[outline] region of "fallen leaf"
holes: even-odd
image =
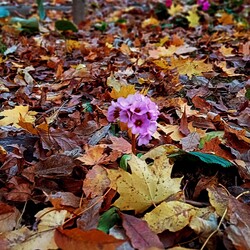
[[[220,18],[218,18],[219,23],[223,25],[229,25],[234,24],[233,15],[229,14],[225,12],[223,13],[222,14]]]
[[[171,179],[170,177],[172,169],[172,165],[169,163],[169,159],[164,155],[162,155],[154,160],[153,165],[149,166],[146,162],[140,159],[133,154],[128,162],[132,173],[131,174],[127,172],[122,169],[114,170],[108,169],[108,175],[111,182],[111,187],[116,190],[117,190],[120,195],[120,197],[115,201],[114,205],[118,207],[122,210],[135,210],[136,214],[142,212],[152,205],[157,204],[176,192],[180,191],[180,182],[182,178],[177,178]]]
[[[97,196],[102,196],[104,192],[109,186],[110,182],[108,178],[107,173],[104,169],[104,168],[98,165],[96,165],[90,170],[88,172],[83,182],[83,190],[86,196],[86,197],[90,197],[93,198]]]
[[[168,230],[172,232],[176,232],[182,229],[189,224],[192,217],[195,216],[198,209],[190,205],[183,202],[177,201],[171,201],[167,202],[163,202],[155,208],[150,212],[145,214],[143,218],[148,224],[152,231],[156,233],[160,233],[166,230]]]
[[[122,223],[123,226],[126,232],[126,234],[129,238],[133,247],[136,249],[151,249],[152,247],[156,247],[160,249],[164,249],[164,247],[162,243],[159,239],[157,235],[151,231],[152,230],[148,227],[147,222],[133,216],[121,213]]]
[[[141,27],[144,28],[148,26],[158,26],[159,25],[159,21],[153,17],[149,17],[151,18],[146,19],[142,22]]]
[[[184,59],[180,59],[172,58],[171,61],[171,69],[177,69],[179,73],[180,74],[189,76],[189,78],[193,76],[194,75],[202,75],[203,72],[208,72],[213,70],[213,66],[210,64],[208,64],[204,63],[204,60],[198,60]]]
[[[102,163],[107,156],[108,155],[104,153],[104,151],[107,146],[105,145],[97,145],[95,146],[90,146],[83,155],[77,158],[80,161],[84,164],[87,165],[96,165]]]
[[[0,116],[4,116],[4,118],[0,120],[0,126],[12,125],[18,128],[21,127],[17,124],[20,120],[20,116],[22,117],[25,122],[32,123],[35,121],[35,115],[38,114],[34,111],[29,111],[29,106],[25,106],[19,105],[21,106],[15,106],[15,109],[5,110],[1,112],[0,111]]]
[[[199,20],[200,18],[197,13],[197,9],[195,8],[191,9],[193,10],[188,11],[188,16],[186,17],[189,22],[189,27],[195,28],[195,27],[199,25]]]
[[[1,220],[0,227],[0,232],[2,233],[7,232],[12,230],[18,226],[18,221],[21,214],[20,213],[17,208],[11,206],[2,202],[0,202],[0,222]]]
[[[172,4],[170,8],[168,10],[169,15],[173,16],[177,14],[182,12],[183,7],[179,4],[175,5],[176,4]]]
[[[236,250],[237,249],[250,249],[250,243],[249,239],[250,235],[250,213],[249,206],[246,204],[242,203],[236,199],[237,198],[231,196],[229,199],[228,204],[228,212],[230,224],[229,225],[226,229],[225,232],[227,236],[227,237],[232,243]]]
[[[118,246],[122,244],[125,240],[121,240],[114,238],[114,237],[104,233],[104,232],[94,229],[89,231],[83,231],[77,228],[71,229],[67,229],[57,228],[55,232],[55,241],[58,247],[63,250],[70,249],[80,249],[103,250],[116,250]]]

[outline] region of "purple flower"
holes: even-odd
[[[158,106],[147,97],[141,94],[137,93],[132,95],[130,95],[125,98],[123,97],[118,98],[116,102],[112,101],[110,106],[108,110],[108,114],[107,117],[109,122],[113,122],[119,118],[121,122],[126,123],[131,130],[134,135],[138,135],[138,145],[147,144],[156,130],[157,129],[157,125],[156,121],[159,115]]]
[[[109,122],[112,122],[119,118],[120,113],[121,109],[120,105],[119,104],[119,103],[112,101],[111,104],[112,104],[108,109],[108,116],[107,118]]]
[[[144,135],[139,135],[138,138],[138,145],[140,146],[144,144],[144,145],[148,144],[152,137],[150,134],[142,134]]]
[[[172,3],[172,0],[166,0],[165,4],[167,8],[171,7]]]
[[[133,114],[129,122],[128,123],[128,127],[131,128],[132,133],[135,134],[143,134],[147,132],[148,127],[150,123],[150,122],[147,117],[147,115],[141,115]]]
[[[203,11],[207,11],[209,9],[210,5],[209,1],[207,0],[197,0],[197,4],[201,6]]]

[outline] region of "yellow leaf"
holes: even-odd
[[[120,98],[118,97],[122,97],[126,98],[126,97],[131,94],[135,94],[136,93],[135,86],[133,85],[124,85],[126,86],[121,86],[119,91],[118,91],[114,88],[113,88],[111,93],[110,94],[111,97],[115,99]]]
[[[130,48],[127,44],[123,43],[122,44],[120,47],[120,51],[125,55],[130,55],[131,53],[131,52]]]
[[[215,208],[217,214],[221,217],[222,217],[224,213],[227,208],[228,202],[228,193],[222,188],[218,188],[211,187],[207,188],[209,199],[210,204]],[[228,215],[226,215],[226,218],[228,218]]]
[[[167,202],[163,202],[150,212],[146,214],[145,213],[144,219],[148,224],[152,231],[158,234],[166,230],[168,230],[172,232],[176,232],[182,229],[189,224],[190,221],[193,216],[195,216],[198,209],[190,205],[183,202],[177,201],[171,201]]]
[[[196,8],[193,9],[189,11],[188,12],[189,16],[188,14],[187,19],[189,22],[189,27],[193,27],[194,28],[199,25],[199,16],[197,14]]]
[[[233,48],[228,47],[230,48],[228,48],[223,45],[219,50],[222,55],[226,57],[230,57],[236,55],[232,53],[233,49]]]
[[[176,5],[172,4],[170,8],[169,10],[168,8],[168,11],[169,15],[174,16],[174,15],[179,13],[182,12],[183,7],[182,6],[178,4]]]
[[[12,125],[18,128],[21,127],[17,124],[20,120],[20,116],[22,116],[23,120],[23,121],[27,122],[32,123],[35,121],[35,115],[38,113],[33,111],[27,111],[29,110],[29,106],[25,106],[19,105],[21,106],[15,106],[15,108],[10,110],[5,110],[1,112],[0,111],[0,116],[4,116],[4,118],[0,120],[0,126]]]
[[[165,60],[161,58],[162,59],[156,60],[154,60],[153,63],[159,67],[163,69],[168,69],[169,67],[169,66],[166,60]]]
[[[81,43],[79,41],[73,40],[66,40],[66,51],[69,53],[73,53],[71,52],[75,49],[80,49]]]
[[[213,65],[204,63],[204,60],[198,60],[184,59],[180,59],[172,58],[171,63],[171,68],[173,69],[177,68],[177,69],[179,73],[180,74],[189,76],[191,79],[192,75],[202,75],[202,72],[207,72],[212,71],[213,67]]]
[[[160,47],[164,45],[169,39],[169,36],[164,36],[166,37],[161,38],[158,44],[157,42],[155,45]]]
[[[177,146],[169,144],[165,144],[157,147],[144,154],[140,159],[145,160],[148,158],[155,159],[160,156],[163,155],[167,155],[173,154],[179,152],[180,149]]]
[[[236,68],[230,67],[231,68],[227,68],[227,64],[226,61],[223,61],[219,63],[215,63],[215,65],[223,70],[223,73],[224,71],[227,75],[228,76],[238,76],[242,74],[239,74],[235,73]]]
[[[122,210],[135,210],[136,213],[140,213],[144,211],[152,205],[158,204],[170,196],[180,191],[180,183],[182,178],[177,178],[171,179],[172,166],[169,161],[166,155],[163,154],[154,160],[154,163],[148,167],[147,163],[134,155],[132,155],[128,163],[130,167],[132,173],[131,174],[127,172],[122,169],[114,170],[108,169],[108,176],[111,182],[111,187],[119,192],[120,196],[113,205],[118,207]]]
[[[159,21],[156,19],[152,17],[149,18],[143,21],[141,26],[143,27],[141,28],[144,28],[150,25],[151,26],[158,26],[159,25]]]

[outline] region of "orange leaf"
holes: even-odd
[[[77,228],[72,229],[68,230],[67,229],[65,230],[61,228],[57,228],[54,235],[55,241],[58,247],[64,250],[69,249],[75,250],[77,249],[106,250],[115,250],[120,245],[124,242],[124,240],[120,240],[115,238],[114,237],[104,233],[104,232],[94,229],[94,230],[87,231],[83,231]]]
[[[89,165],[96,165],[102,162],[106,158],[107,154],[104,153],[104,150],[106,146],[102,145],[95,145],[97,146],[90,147],[83,156],[78,157],[77,159],[84,163],[84,164]]]

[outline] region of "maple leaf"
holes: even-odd
[[[178,4],[176,5],[172,4],[170,8],[168,10],[169,15],[173,16],[181,12],[182,12],[183,7],[182,6]]]
[[[122,97],[126,98],[126,97],[131,94],[135,94],[136,93],[135,86],[133,85],[124,85],[120,87],[119,91],[118,91],[114,88],[113,88],[111,93],[110,94],[111,97],[115,99],[119,99],[117,98]]]
[[[0,126],[12,125],[18,128],[20,127],[18,124],[19,120],[20,122],[20,117],[22,117],[22,120],[29,123],[33,123],[35,120],[35,115],[38,113],[34,111],[27,111],[29,110],[29,106],[25,106],[19,105],[21,106],[15,106],[15,108],[10,110],[5,110],[1,112],[0,111],[0,116],[4,116],[4,118],[0,120]]]
[[[188,12],[189,16],[188,14],[187,19],[189,22],[189,27],[195,28],[195,27],[199,25],[199,16],[197,15],[197,11],[195,7],[194,9],[193,9],[189,11]]]
[[[108,176],[111,182],[111,187],[119,192],[120,196],[115,202],[113,206],[116,206],[122,210],[135,210],[136,214],[142,212],[152,205],[160,203],[171,195],[176,193],[176,192],[180,191],[180,183],[182,178],[178,178],[172,179],[170,177],[173,165],[171,165],[167,156],[164,154],[154,159],[153,165],[149,165],[144,161],[134,155],[133,154],[128,162],[132,173],[131,174],[127,172],[122,169],[114,170],[108,169]]]
[[[176,232],[182,229],[189,224],[190,221],[193,216],[195,216],[197,209],[191,205],[178,201],[170,201],[168,202],[163,202],[151,211],[144,216],[144,220],[147,221],[148,224],[152,231],[158,234],[168,229],[168,230],[172,232]]]
[[[212,71],[213,67],[211,64],[208,64],[204,63],[204,60],[200,60],[184,59],[180,59],[172,58],[171,61],[171,68],[173,69],[177,68],[179,74],[186,75],[190,77],[191,77],[194,75],[202,75],[202,72],[207,72]]]

